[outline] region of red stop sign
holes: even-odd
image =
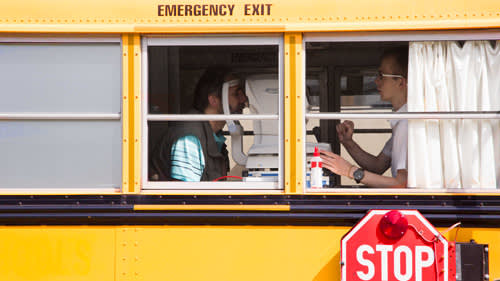
[[[353,228],[341,239],[341,267],[342,281],[374,280],[381,281],[397,280],[402,281],[448,281],[455,280],[455,262],[454,245],[449,243],[417,210],[400,210],[400,215],[404,216],[408,222],[406,231],[401,231],[395,226],[401,234],[397,237],[387,235],[388,231],[381,224],[387,224],[387,220],[381,223],[382,218],[391,210],[372,210]]]

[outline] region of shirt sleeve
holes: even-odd
[[[382,152],[384,155],[392,158],[393,140],[393,136],[390,137],[390,138],[385,144],[383,148]]]
[[[191,134],[180,138],[173,144],[171,151],[171,167],[170,176],[175,179],[182,181],[200,181],[202,176],[205,165],[205,160],[199,139]]]
[[[407,120],[401,120],[398,124],[398,128],[393,132],[394,140],[392,158],[392,164],[393,176],[395,176],[398,170],[407,169],[408,137],[408,124]]]

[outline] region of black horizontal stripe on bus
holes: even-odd
[[[122,195],[30,195],[16,196],[6,195],[0,196],[0,224],[5,225],[167,225],[323,225],[352,226],[371,209],[417,209],[432,223],[437,226],[449,226],[460,221],[463,227],[500,227],[500,196],[492,195],[331,195]],[[140,205],[157,206],[185,206],[189,208],[173,209],[146,209],[138,210],[133,208]],[[215,209],[203,210],[202,206],[215,205]],[[262,209],[251,210],[251,206],[270,206]],[[287,206],[279,211],[273,211],[274,206]],[[250,207],[247,209],[237,209],[238,206]],[[234,210],[223,206],[236,206]],[[216,206],[221,206],[219,211]]]

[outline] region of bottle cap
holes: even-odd
[[[320,155],[319,151],[317,146],[315,146],[314,152],[313,156],[315,157],[319,157]]]

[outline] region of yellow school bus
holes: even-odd
[[[340,239],[371,209],[417,209],[451,241],[489,245],[478,264],[479,278],[500,279],[500,249],[496,242],[500,237],[500,75],[500,2],[487,0],[463,1],[328,0],[210,1],[93,1],[1,1],[0,6],[0,262],[0,280],[340,280]],[[171,122],[189,122],[202,120],[240,120],[244,133],[237,136],[225,130],[231,149],[239,146],[244,160],[231,160],[231,180],[212,182],[158,181],[149,174],[151,156]],[[371,153],[377,155],[392,132],[386,120],[409,119],[408,189],[365,188],[347,178],[325,173],[323,188],[310,189],[308,158],[316,145],[351,159],[338,141],[335,124],[347,119],[356,121],[355,139]],[[194,86],[204,70],[213,65],[227,65],[245,78],[245,90],[253,107],[237,115],[219,114],[211,116],[187,114],[193,99]],[[393,113],[389,104],[380,101],[374,84],[380,56],[386,48],[408,46],[410,54],[409,113]],[[441,76],[455,80],[449,96],[442,96]],[[463,58],[471,59],[451,70],[447,67]],[[454,58],[451,50],[470,50]],[[461,226],[445,233],[446,228],[460,222]]]

